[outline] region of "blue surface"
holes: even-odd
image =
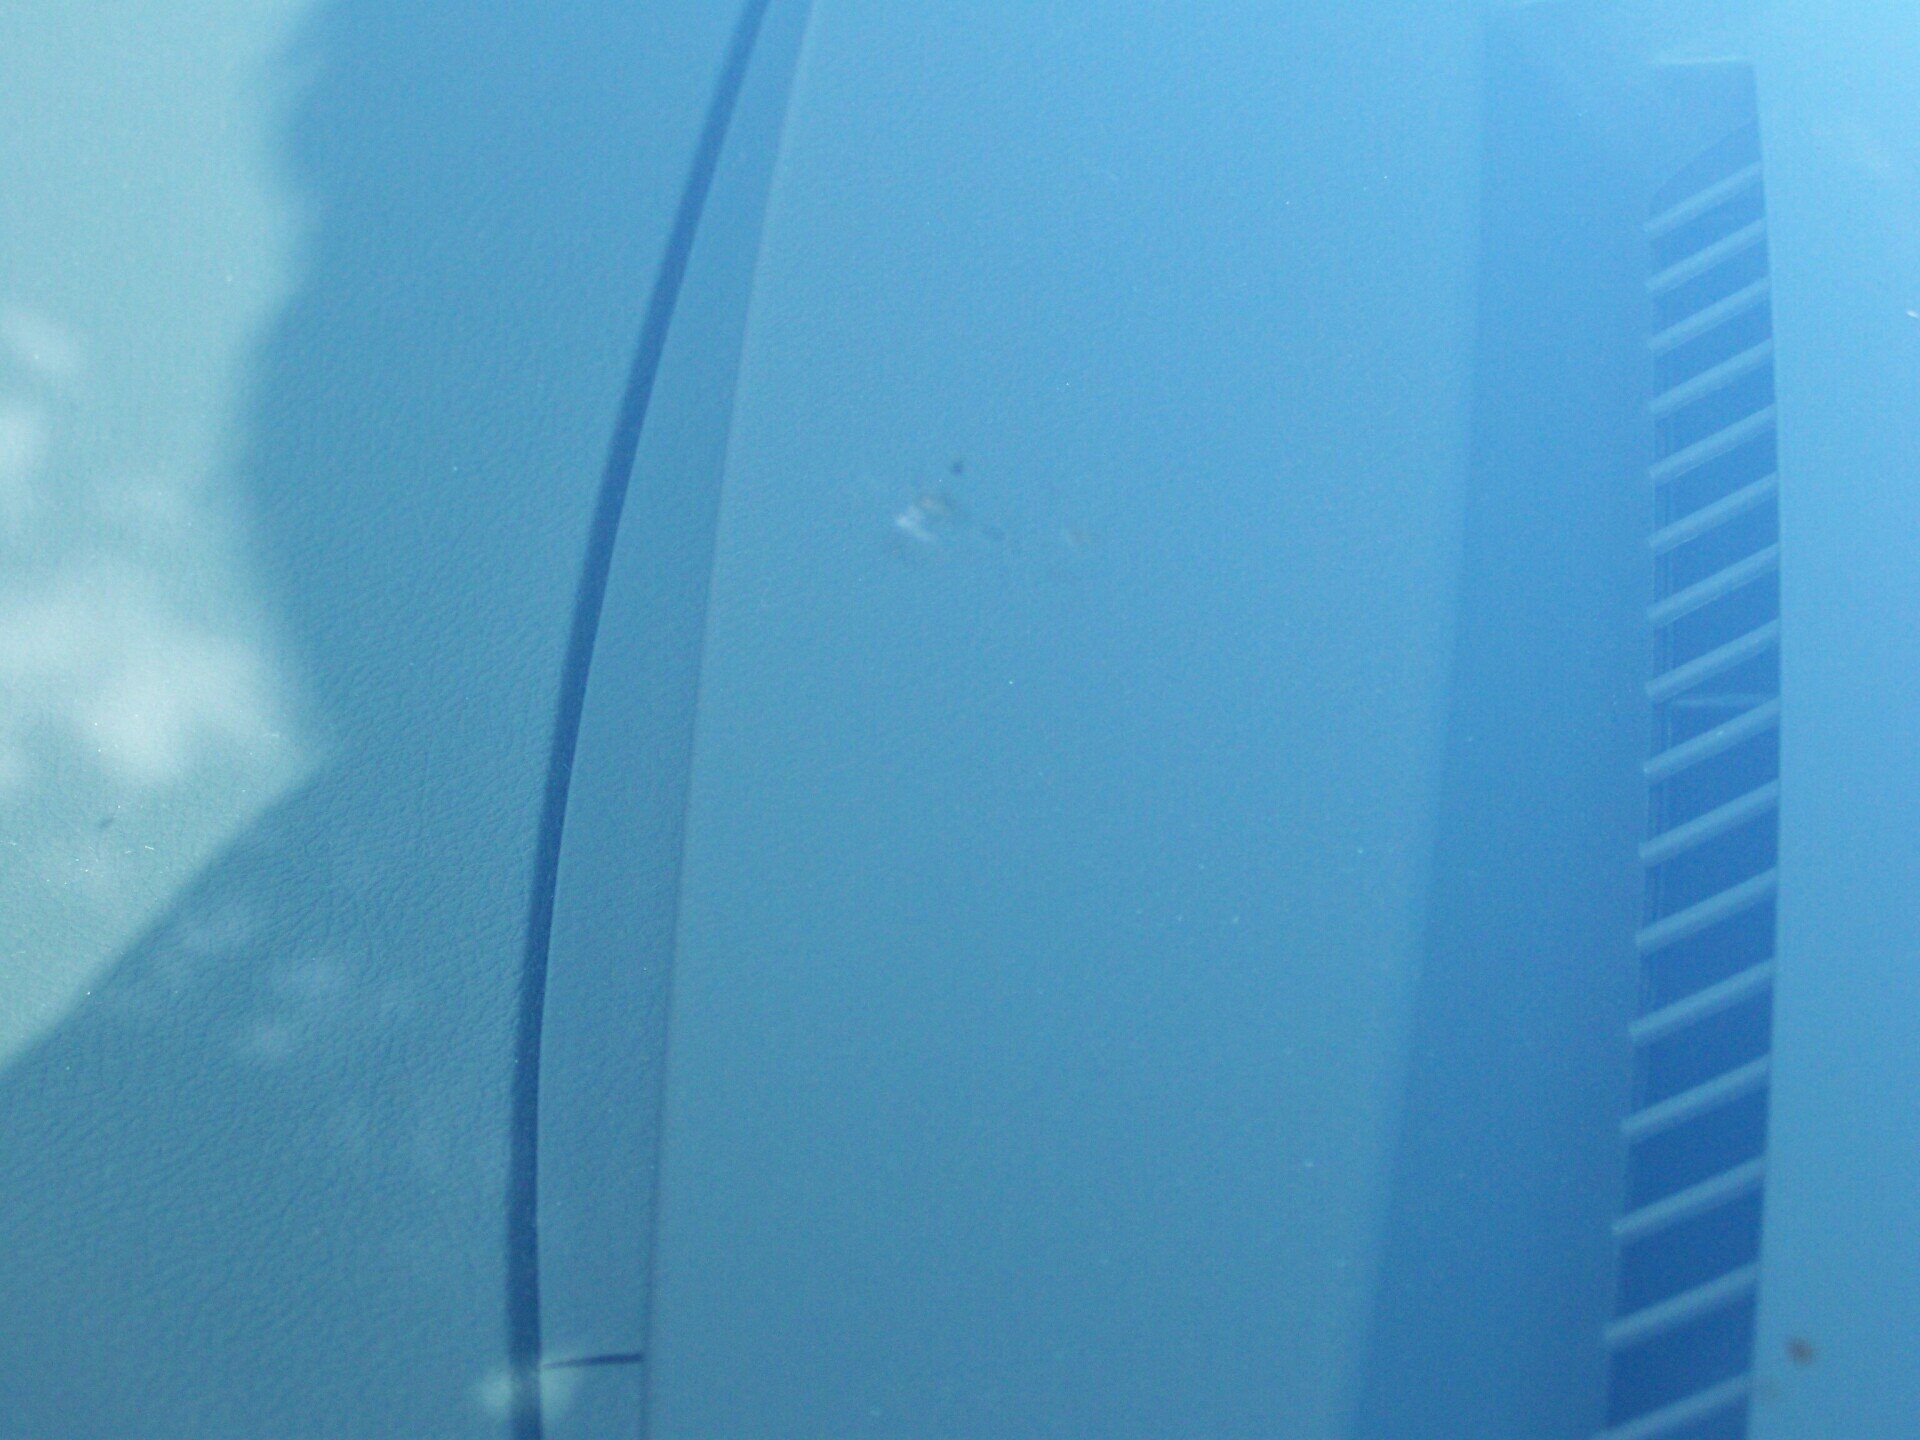
[[[411,7],[338,0],[147,0],[106,11],[26,0],[0,16],[16,71],[0,113],[0,1017],[0,1440],[649,1434],[653,1439],[1579,1436],[1599,1423],[1628,1051],[1638,793],[1641,491],[1639,218],[1654,183],[1648,80],[1669,64],[1756,59],[1777,304],[1785,641],[1779,976],[1754,1440],[1909,1440],[1920,1431],[1920,1141],[1920,832],[1914,828],[1920,440],[1920,31],[1895,0],[1193,3],[1081,6],[773,0],[700,206],[699,133],[725,102],[729,40],[757,3]]]
[[[830,3],[815,10],[771,205],[728,463],[694,785],[663,1174],[654,1425],[656,1436],[1338,1434],[1354,1383],[1426,868],[1461,491],[1473,255],[1477,21],[1449,5],[1280,13],[1123,5],[1072,17],[1037,8]]]
[[[1754,1440],[1809,1440],[1828,1435],[1894,1440],[1920,1429],[1920,1374],[1909,1338],[1920,1331],[1920,843],[1913,802],[1920,766],[1911,737],[1920,730],[1920,552],[1910,541],[1920,523],[1920,169],[1920,107],[1906,78],[1920,60],[1920,33],[1905,7],[1881,4],[1839,8],[1800,2],[1782,5],[1763,55],[1761,98],[1771,188],[1779,361],[1781,466],[1798,488],[1783,492],[1783,683],[1792,721],[1783,756],[1781,898],[1773,1096]]]

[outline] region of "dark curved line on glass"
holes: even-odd
[[[613,554],[640,438],[701,219],[762,22],[771,0],[747,0],[736,24],[699,139],[650,299],[598,492],[568,637],[539,826],[520,981],[510,1104],[507,1211],[507,1326],[512,1385],[512,1433],[516,1440],[542,1440],[544,1429],[539,1398],[541,1334],[537,1216],[537,1175],[540,1054],[545,995],[562,838],[590,668],[601,621]]]

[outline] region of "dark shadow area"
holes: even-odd
[[[1609,1223],[1622,1178],[1618,1123],[1628,1104],[1627,1026],[1634,1000],[1644,702],[1638,688],[1647,587],[1641,191],[1603,136],[1623,118],[1592,114],[1536,56],[1543,38],[1523,20],[1495,29],[1489,49],[1483,240],[1466,547],[1426,949],[1415,1008],[1379,1285],[1354,1435],[1409,1440],[1503,1436],[1573,1440],[1599,1428],[1605,1375],[1600,1334],[1611,1300]]]
[[[0,1075],[1,1435],[28,1437],[386,1437],[496,1433],[505,1420],[504,1203],[514,1014],[534,845],[564,649],[593,502],[640,321],[731,19],[714,6],[655,16],[614,0],[415,6],[354,1],[327,8],[295,61],[309,83],[289,139],[290,170],[311,218],[297,292],[255,360],[239,461],[259,561],[325,739],[315,776],[220,857],[70,1017]]]

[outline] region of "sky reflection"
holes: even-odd
[[[230,470],[251,353],[297,277],[298,211],[271,158],[286,99],[272,84],[309,0],[223,0],[199,5],[187,44],[178,6],[155,1],[104,8],[29,0],[0,17],[10,81],[0,99],[0,161],[9,177],[8,221],[0,227],[0,833],[8,850],[0,882],[0,1063],[56,1023],[219,848],[298,782],[314,751],[294,673],[250,559],[240,481]]]

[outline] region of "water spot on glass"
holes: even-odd
[[[508,1367],[485,1374],[475,1387],[475,1398],[481,1411],[498,1421],[508,1418],[522,1401],[522,1391],[528,1387],[518,1383],[515,1372]],[[532,1386],[536,1388],[542,1417],[549,1421],[557,1420],[571,1407],[579,1382],[579,1372],[563,1368],[541,1372],[532,1378]]]

